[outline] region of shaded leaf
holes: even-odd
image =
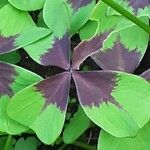
[[[24,138],[20,138],[16,143],[14,149],[15,150],[37,150],[39,144],[38,140],[34,137],[29,137],[29,139],[28,137],[25,141]]]
[[[0,148],[3,150],[4,150],[6,142],[8,137],[3,136],[1,137],[0,138]],[[9,150],[13,150],[13,146],[15,142],[15,139],[11,139],[13,140],[10,142],[9,148],[8,146]]]
[[[8,2],[7,0],[1,0],[0,5],[0,9],[5,6]]]
[[[139,129],[143,127],[149,120],[150,92],[149,94],[150,85],[147,81],[140,77],[126,73],[109,71],[96,71],[92,72],[74,72],[73,77],[76,85],[78,97],[81,104],[84,110],[90,119],[99,126],[109,133],[117,137],[135,136]]]
[[[43,27],[48,28],[44,21],[43,16],[43,10],[39,13],[37,23],[38,28],[39,27]]]
[[[78,110],[74,115],[73,118],[70,119],[70,123],[65,127],[63,134],[63,139],[65,143],[70,144],[74,142],[78,138],[88,129],[91,123],[90,119],[87,116],[84,112],[82,108],[80,106]]]
[[[22,132],[28,130],[28,128],[21,125],[9,118],[6,112],[6,110],[7,106],[10,101],[10,97],[12,96],[22,89],[42,79],[41,78],[41,77],[29,71],[19,67],[13,65],[7,64],[0,62],[0,130],[1,132],[5,132],[11,134],[17,134]]]
[[[45,0],[24,0],[26,1],[18,0],[8,0],[12,5],[18,9],[25,11],[32,11],[37,10],[42,8],[45,2]]]
[[[42,65],[47,66],[51,66],[49,65],[56,66],[57,66],[64,69],[69,69],[70,65],[70,55],[69,57],[70,51],[70,39],[68,35],[67,34],[65,35],[60,39],[57,38],[52,34],[36,42],[31,44],[31,45],[26,46],[25,49],[30,56],[32,58],[37,62]]]
[[[8,63],[15,64],[19,62],[21,58],[18,51],[16,51],[6,54],[0,55],[0,61],[2,61]]]
[[[31,128],[37,135],[41,141],[47,144],[52,144],[57,138],[60,134],[62,130],[65,119],[68,97],[71,76],[69,72],[66,72],[59,74],[46,79],[34,85],[30,86],[25,89],[21,91],[13,97],[12,96],[12,100],[9,104],[7,111],[8,115],[14,120],[15,120],[20,123]]]
[[[118,138],[114,137],[103,130],[101,131],[98,144],[98,150],[110,150],[110,146],[111,148],[111,150],[115,150],[119,149],[124,150],[128,149],[129,150],[133,150],[133,147],[136,150],[148,150],[150,146],[149,140],[150,138],[150,122],[148,122],[137,134],[137,136],[133,138]]]
[[[150,69],[146,70],[148,71],[143,72],[140,76],[142,77],[149,82],[150,82]]]

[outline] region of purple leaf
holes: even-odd
[[[113,71],[91,71],[87,72],[75,71],[73,74],[73,78],[75,82],[78,97],[79,101],[85,112],[91,120],[103,129],[114,136],[119,137],[135,136],[141,127],[143,127],[149,120],[150,115],[149,110],[150,103],[149,99],[150,93],[150,85],[147,81],[140,77],[130,74],[121,72]]]
[[[70,64],[69,54],[70,48],[70,40],[69,35],[64,35],[62,39],[60,39],[56,38],[54,44],[53,43],[53,48],[48,50],[49,51],[42,56],[41,57],[41,63],[44,65],[49,66],[47,65],[52,65],[60,67],[67,70],[68,68],[69,70]]]
[[[84,41],[79,44],[74,50],[72,64],[72,68],[75,70],[79,70],[79,68],[82,62],[87,58],[101,49],[103,45],[103,43],[109,34],[111,32],[108,32],[104,33],[98,36],[94,37],[88,41]]]
[[[92,56],[93,60],[100,66],[105,70],[118,70],[128,72],[133,72],[138,65],[141,60],[141,56],[142,58],[140,51],[139,53],[136,49],[131,51],[130,51],[121,44],[121,42],[117,41],[113,47],[111,48],[113,49],[108,49],[105,51],[100,51]]]
[[[70,85],[71,75],[69,72],[63,72],[65,73],[58,74],[49,78],[45,79],[47,80],[42,81],[38,84],[36,86],[37,91],[41,93],[42,93],[46,100],[46,105],[52,104],[56,105],[59,109],[63,111],[66,110],[67,106],[67,102],[69,90]]]
[[[150,6],[150,0],[129,0],[129,5],[133,7],[134,11],[137,12],[139,8],[140,10],[140,8],[143,9],[146,7]]]
[[[91,1],[93,0],[68,0],[69,3],[71,3],[72,7],[74,10],[75,11],[77,11],[79,8],[84,7],[93,2]]]
[[[13,83],[15,79],[12,77],[16,75],[15,69],[11,66],[7,64],[0,62],[0,98],[3,94],[4,95],[12,96],[13,93],[11,87],[10,87],[12,83]]]
[[[113,90],[116,84],[116,73],[112,72],[105,72],[101,71],[85,72],[75,71],[73,74],[73,79],[74,79],[77,90],[79,101],[80,99],[80,103],[84,106],[92,107],[90,106],[100,106],[103,102],[108,103],[108,102],[116,105],[117,107],[118,105],[118,104],[111,95],[111,93]]]
[[[42,78],[39,76],[23,68],[13,65],[1,62],[0,63],[0,99],[1,97],[6,95],[11,97],[12,96],[19,91],[24,88],[36,82],[41,80]]]
[[[8,53],[10,51],[16,48],[15,44],[15,40],[17,36],[18,35],[14,36],[6,37],[0,36],[0,54]]]
[[[143,72],[140,76],[147,80],[149,83],[150,81],[150,69],[146,70],[148,71]]]

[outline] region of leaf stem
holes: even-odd
[[[133,22],[145,31],[150,34],[150,29],[149,25],[146,24],[135,16],[125,9],[120,5],[112,0],[102,0],[102,1],[114,9],[125,17],[132,21]]]
[[[96,150],[96,147],[91,146],[87,144],[81,142],[75,141],[76,142],[72,143],[74,145],[82,148],[86,150]]]
[[[5,145],[4,150],[10,150],[10,146],[12,141],[12,136],[10,135],[9,134]]]

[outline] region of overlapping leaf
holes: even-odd
[[[76,85],[78,97],[81,105],[89,118],[99,126],[109,133],[117,137],[135,136],[140,128],[141,128],[148,122],[150,117],[149,113],[150,101],[150,85],[147,81],[140,77],[133,75],[125,73],[109,71],[96,71],[94,72],[74,72],[73,77]]]
[[[45,0],[24,0],[26,1],[18,0],[8,0],[12,5],[18,9],[25,11],[32,11],[37,10],[42,8],[45,2]]]
[[[66,0],[68,1],[62,0],[46,0],[44,7],[43,13],[45,22],[49,28],[50,28],[53,30],[56,37],[60,37],[60,38],[65,35],[64,34],[70,30],[71,34],[72,34],[78,31],[86,22],[92,11],[95,4],[95,0],[77,0],[79,1],[73,0]]]
[[[62,130],[65,118],[66,111],[67,107],[67,100],[69,95],[68,94],[70,85],[70,81],[71,77],[69,72],[65,72],[63,73],[62,73],[46,79],[40,82],[21,91],[13,97],[11,102],[9,104],[7,111],[10,117],[20,123],[31,128],[35,132],[42,142],[46,143],[47,144],[52,144],[60,134]]]
[[[146,70],[148,71],[143,72],[140,76],[142,77],[149,82],[150,82],[150,69]]]
[[[97,30],[97,34],[104,33],[110,31],[112,32],[105,42],[102,49],[98,52],[92,56],[93,59],[101,68],[110,70],[119,70],[129,72],[133,72],[139,64],[144,55],[147,48],[149,39],[149,35],[139,27],[122,16],[117,12],[108,6],[104,3],[100,1],[95,8],[92,15],[91,16],[91,20],[95,20],[99,22],[99,26]],[[141,3],[145,3],[138,0],[135,2],[129,0],[129,2],[122,0],[120,1],[116,0],[116,1],[129,11],[133,13],[134,13],[135,9],[135,7],[133,9],[132,5],[136,6],[136,7],[140,8],[143,4]],[[89,23],[89,27],[84,28],[79,32],[81,33],[81,37],[86,39],[86,32],[93,26]],[[149,22],[147,15],[141,15],[140,19],[144,22],[148,24]],[[147,13],[150,9],[148,6],[147,8]],[[145,1],[146,5],[148,1],[147,2]],[[85,34],[84,36],[82,35]],[[87,37],[89,36],[88,34]]]
[[[51,35],[44,38],[32,44],[27,46],[24,48],[33,59],[40,64],[45,65],[43,66],[48,66],[52,65],[53,66],[57,66],[67,70],[70,66],[70,55],[69,57],[70,51],[70,40],[69,35],[65,35],[60,39],[56,38],[52,33]]]
[[[24,138],[20,138],[16,143],[14,149],[15,150],[22,150],[20,149],[25,150],[37,150],[39,142],[38,141],[35,137],[29,137],[29,139],[28,137],[25,141]]]
[[[12,96],[22,89],[42,79],[41,78],[41,77],[31,72],[19,67],[12,65],[7,64],[0,62],[0,131],[2,132],[6,132],[10,134],[17,134],[22,132],[26,130],[28,130],[29,129],[17,123],[8,117],[7,112],[6,114],[6,109],[10,101],[10,97]]]
[[[79,68],[81,64],[85,59],[98,51],[99,51],[99,48],[100,50],[103,46],[104,41],[106,40],[110,32],[106,32],[108,33],[101,34],[92,38],[92,39],[86,41],[86,40],[80,43],[74,50],[72,64],[72,68],[75,70],[79,70]]]
[[[20,48],[27,45],[32,43],[42,38],[51,33],[51,31],[50,29],[42,28],[37,28],[34,23],[33,21],[27,12],[23,12],[18,10],[9,4],[5,6],[0,10],[0,34],[1,32],[0,41],[0,54],[2,54],[7,53]]]
[[[0,61],[8,63],[15,64],[19,62],[21,58],[18,51],[16,51],[6,54],[0,55]]]
[[[73,118],[70,119],[70,123],[65,127],[63,134],[63,139],[65,143],[70,144],[72,143],[84,133],[89,127],[91,123],[90,119],[87,116],[84,112],[82,108],[80,106],[78,110],[74,115]]]
[[[100,134],[98,145],[98,150],[110,150],[110,146],[111,148],[111,150],[118,150],[116,149],[127,150],[125,149],[131,150],[135,149],[136,150],[148,150],[150,146],[149,140],[150,138],[150,122],[148,122],[138,133],[136,137],[132,138],[117,138],[102,130]]]

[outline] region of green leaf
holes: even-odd
[[[98,27],[98,22],[94,20],[88,20],[85,24],[79,31],[79,33],[81,40],[86,40],[90,39],[93,35],[96,35]]]
[[[71,117],[70,123],[66,126],[64,131],[63,134],[63,139],[65,143],[70,144],[74,142],[78,138],[89,128],[91,122],[90,120],[84,112],[82,108],[80,106],[78,110],[74,115],[72,119]]]
[[[27,45],[32,43],[42,38],[51,33],[51,30],[46,28],[37,28],[31,17],[27,12],[21,11],[13,7],[12,5],[8,4],[1,9],[0,10],[0,36],[0,53],[2,54],[7,53],[20,48]]]
[[[141,61],[146,51],[148,45],[149,39],[149,35],[139,27],[132,22],[127,19],[113,9],[103,2],[99,1],[94,9],[90,19],[91,19],[89,24],[85,24],[85,25],[80,31],[80,36],[82,40],[89,39],[94,36],[95,36],[95,32],[98,35],[102,33],[106,33],[107,31],[111,32],[103,44],[103,46],[98,52],[91,56],[92,58],[96,63],[98,65],[103,69],[106,70],[112,70],[129,72],[133,73]],[[129,2],[122,0],[116,0],[119,4],[132,13],[134,13],[134,9],[130,6],[129,8]],[[147,16],[143,16],[145,17],[140,17],[138,18],[144,22],[144,23],[149,24],[149,20]],[[94,27],[94,21],[98,21],[98,29]],[[93,31],[89,33],[88,30],[89,30]],[[136,2],[140,4],[140,1]]]
[[[15,35],[19,33],[25,29],[32,27],[35,27],[35,24],[32,19],[28,12],[21,11],[12,6],[13,5],[8,4],[6,5],[1,9],[0,10],[0,32],[2,36],[7,37]]]
[[[7,112],[10,117],[20,123],[32,129],[37,135],[42,142],[48,144],[52,144],[57,139],[60,134],[62,130],[65,119],[66,112],[68,99],[68,95],[71,77],[69,73],[65,72],[60,74],[59,74],[46,79],[40,82],[30,86],[17,93],[16,95],[12,97],[12,99],[7,108]]]
[[[95,5],[95,0],[80,0],[76,1],[72,0],[46,0],[44,7],[43,14],[44,16],[44,20],[48,27],[54,31],[54,35],[57,37],[61,38],[63,36],[67,33],[73,34],[77,33],[80,28],[86,23],[90,16]]]
[[[21,58],[18,51],[16,51],[6,54],[0,55],[0,61],[8,63],[15,64],[19,62]]]
[[[75,11],[73,13],[71,17],[70,28],[70,33],[73,34],[77,33],[80,28],[85,24],[90,17],[91,14],[95,6],[95,0],[90,0],[92,1],[87,0],[83,0],[86,2],[87,1],[89,2],[85,5],[81,6]],[[72,8],[74,7],[72,4]],[[82,0],[78,0],[80,1]],[[81,3],[83,3],[82,1]]]
[[[0,137],[0,148],[3,150],[4,150],[6,142],[8,137],[4,137],[6,136],[2,137],[4,136]],[[13,148],[14,142],[15,144],[15,139],[12,139],[12,140],[9,146],[9,150],[15,150]]]
[[[32,11],[37,10],[42,8],[45,2],[45,0],[24,0],[26,1],[18,0],[8,0],[12,5],[18,9],[25,11]]]
[[[43,27],[48,28],[48,27],[45,23],[43,17],[43,10],[39,13],[38,17],[37,26],[39,27]]]
[[[27,29],[14,36],[8,37],[9,38],[5,37],[1,37],[0,50],[0,54],[3,54],[11,52],[16,50],[25,46],[33,43],[43,38],[51,33],[52,31],[49,29],[38,27],[33,27],[28,29]]]
[[[38,140],[34,137],[30,137],[25,140],[24,138],[20,138],[16,143],[14,149],[15,150],[37,150],[39,144]]]
[[[70,24],[71,12],[72,14],[70,6],[63,0],[46,0],[43,11],[43,14],[44,20],[48,27],[53,30],[55,36],[61,38],[70,28]]]
[[[4,132],[8,132],[6,133],[13,135],[19,134],[26,131],[27,130],[29,130],[29,128],[28,128],[24,126],[23,126],[10,118],[7,114],[6,111],[8,105],[10,101],[10,98],[7,96],[3,96],[1,97],[0,98],[0,118],[1,116],[0,121],[0,131]]]
[[[111,148],[111,150],[119,150],[117,149],[124,150],[149,150],[150,146],[150,141],[149,143],[150,135],[150,122],[149,122],[138,132],[136,137],[128,138],[117,138],[111,135],[103,130],[101,132],[99,137],[98,146],[98,150],[110,150],[110,146]]]
[[[150,85],[146,80],[140,77],[130,74],[121,72],[111,71],[99,71],[79,72],[73,72],[73,77],[77,90],[78,98],[82,107],[87,115],[93,122],[112,135],[119,137],[131,137],[135,136],[140,129],[149,121],[150,115]]]
[[[12,96],[22,89],[36,82],[41,80],[41,77],[27,70],[17,66],[13,65],[7,64],[0,62],[0,130],[1,132],[5,132],[11,134],[18,134],[28,130],[28,128],[24,126],[21,125],[13,120],[9,118],[6,112],[7,106],[8,105],[10,101],[10,97]]]
[[[8,0],[1,0],[0,5],[0,9],[5,6],[8,2]]]

